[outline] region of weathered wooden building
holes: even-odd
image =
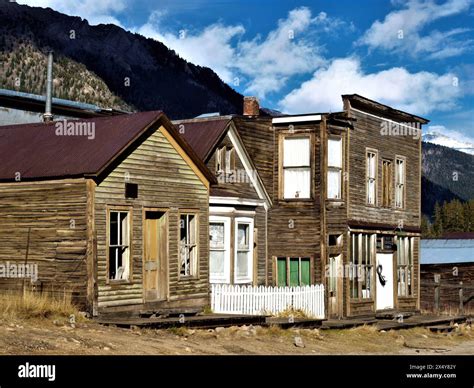
[[[453,233],[453,235],[434,239],[421,239],[420,288],[420,306],[422,310],[432,312],[439,312],[465,314],[472,313],[474,309],[474,233]]]
[[[271,201],[253,162],[248,154],[231,116],[218,116],[198,119],[184,120],[174,122],[178,130],[216,176],[217,184],[211,187],[209,203],[210,251],[210,283],[262,285],[266,282],[268,211],[271,205]]]
[[[231,121],[269,197],[268,203],[266,236],[265,277],[261,282],[270,285],[301,285],[321,283],[326,285],[328,317],[374,315],[380,311],[392,313],[419,310],[419,263],[421,156],[421,128],[428,120],[387,106],[358,95],[344,95],[343,110],[335,113],[321,113],[272,117],[262,113],[253,97],[244,100],[244,114],[232,116]]]
[[[37,265],[36,288],[54,292],[71,292],[74,301],[95,315],[120,310],[156,309],[198,310],[209,304],[209,215],[209,187],[215,178],[162,112],[146,112],[120,116],[0,127],[0,263],[10,269],[22,265]],[[24,279],[8,270],[0,278],[1,291],[24,287]]]

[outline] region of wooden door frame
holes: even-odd
[[[344,299],[343,295],[344,291],[344,255],[341,251],[340,253],[334,253],[328,254],[327,262],[330,267],[330,261],[333,256],[335,258],[340,257],[339,261],[339,265],[336,269],[336,310],[332,312],[332,305],[330,302],[331,297],[329,294],[329,286],[330,276],[326,277],[325,288],[327,290],[328,318],[335,317],[339,318],[343,316],[344,308]]]
[[[169,287],[169,222],[169,208],[143,207],[142,212],[142,266],[142,281],[143,299],[144,303],[151,303],[161,301],[165,301],[169,300],[169,294],[170,296]],[[166,255],[165,262],[166,274],[165,278],[166,284],[165,291],[166,295],[162,298],[157,299],[152,301],[146,299],[145,280],[145,260],[146,240],[145,236],[146,228],[146,212],[162,212],[165,218],[167,234],[166,239]]]
[[[397,272],[394,270],[396,265],[396,251],[392,253],[388,252],[376,252],[374,268],[375,274],[374,272],[375,284],[375,290],[377,290],[378,285],[377,272],[377,265],[378,261],[377,259],[377,255],[391,255],[392,259],[392,307],[389,309],[397,309],[398,307],[397,298],[398,290],[397,277],[396,279]],[[377,311],[384,311],[384,309],[377,309],[377,293],[376,291],[374,300],[374,309],[377,313]]]

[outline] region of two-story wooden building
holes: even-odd
[[[335,113],[321,113],[272,117],[261,113],[253,98],[246,98],[244,114],[227,117],[253,165],[268,197],[266,240],[265,257],[259,255],[259,267],[265,268],[265,278],[259,282],[269,285],[291,286],[322,283],[326,285],[328,317],[374,315],[378,312],[414,311],[419,309],[419,259],[421,156],[421,128],[428,120],[387,106],[358,95],[344,95],[343,110]],[[216,162],[207,154],[205,160],[211,168]],[[193,120],[202,124],[206,119],[198,119]],[[226,145],[222,142],[213,152]]]
[[[232,116],[211,116],[203,118],[175,121],[174,123],[178,131],[187,141],[215,175],[218,183],[211,187],[209,202],[210,256],[210,283],[263,285],[266,281],[267,259],[268,210],[272,207],[270,197],[252,160],[249,156],[236,127]]]

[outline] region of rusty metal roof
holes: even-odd
[[[179,144],[211,182],[215,180],[212,174],[185,141],[181,138],[172,124],[161,111],[151,111],[108,117],[104,117],[81,120],[71,120],[48,123],[41,123],[14,125],[0,127],[0,180],[7,181],[14,181],[17,174],[21,174],[21,180],[53,178],[74,177],[89,175],[96,176],[106,169],[113,161],[132,145],[141,144],[138,140],[149,129],[164,125]],[[59,131],[60,124],[79,123],[94,128],[94,137],[82,134],[77,131],[75,135],[61,135]]]
[[[178,131],[190,145],[201,159],[201,160],[206,161],[212,151],[222,137],[226,130],[231,119],[231,116],[222,116],[218,118],[206,119],[194,119],[178,121],[172,121],[178,130]]]

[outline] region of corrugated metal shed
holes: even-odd
[[[422,239],[421,242],[420,252],[421,256],[421,264],[433,264],[456,263],[474,262],[474,239]]]

